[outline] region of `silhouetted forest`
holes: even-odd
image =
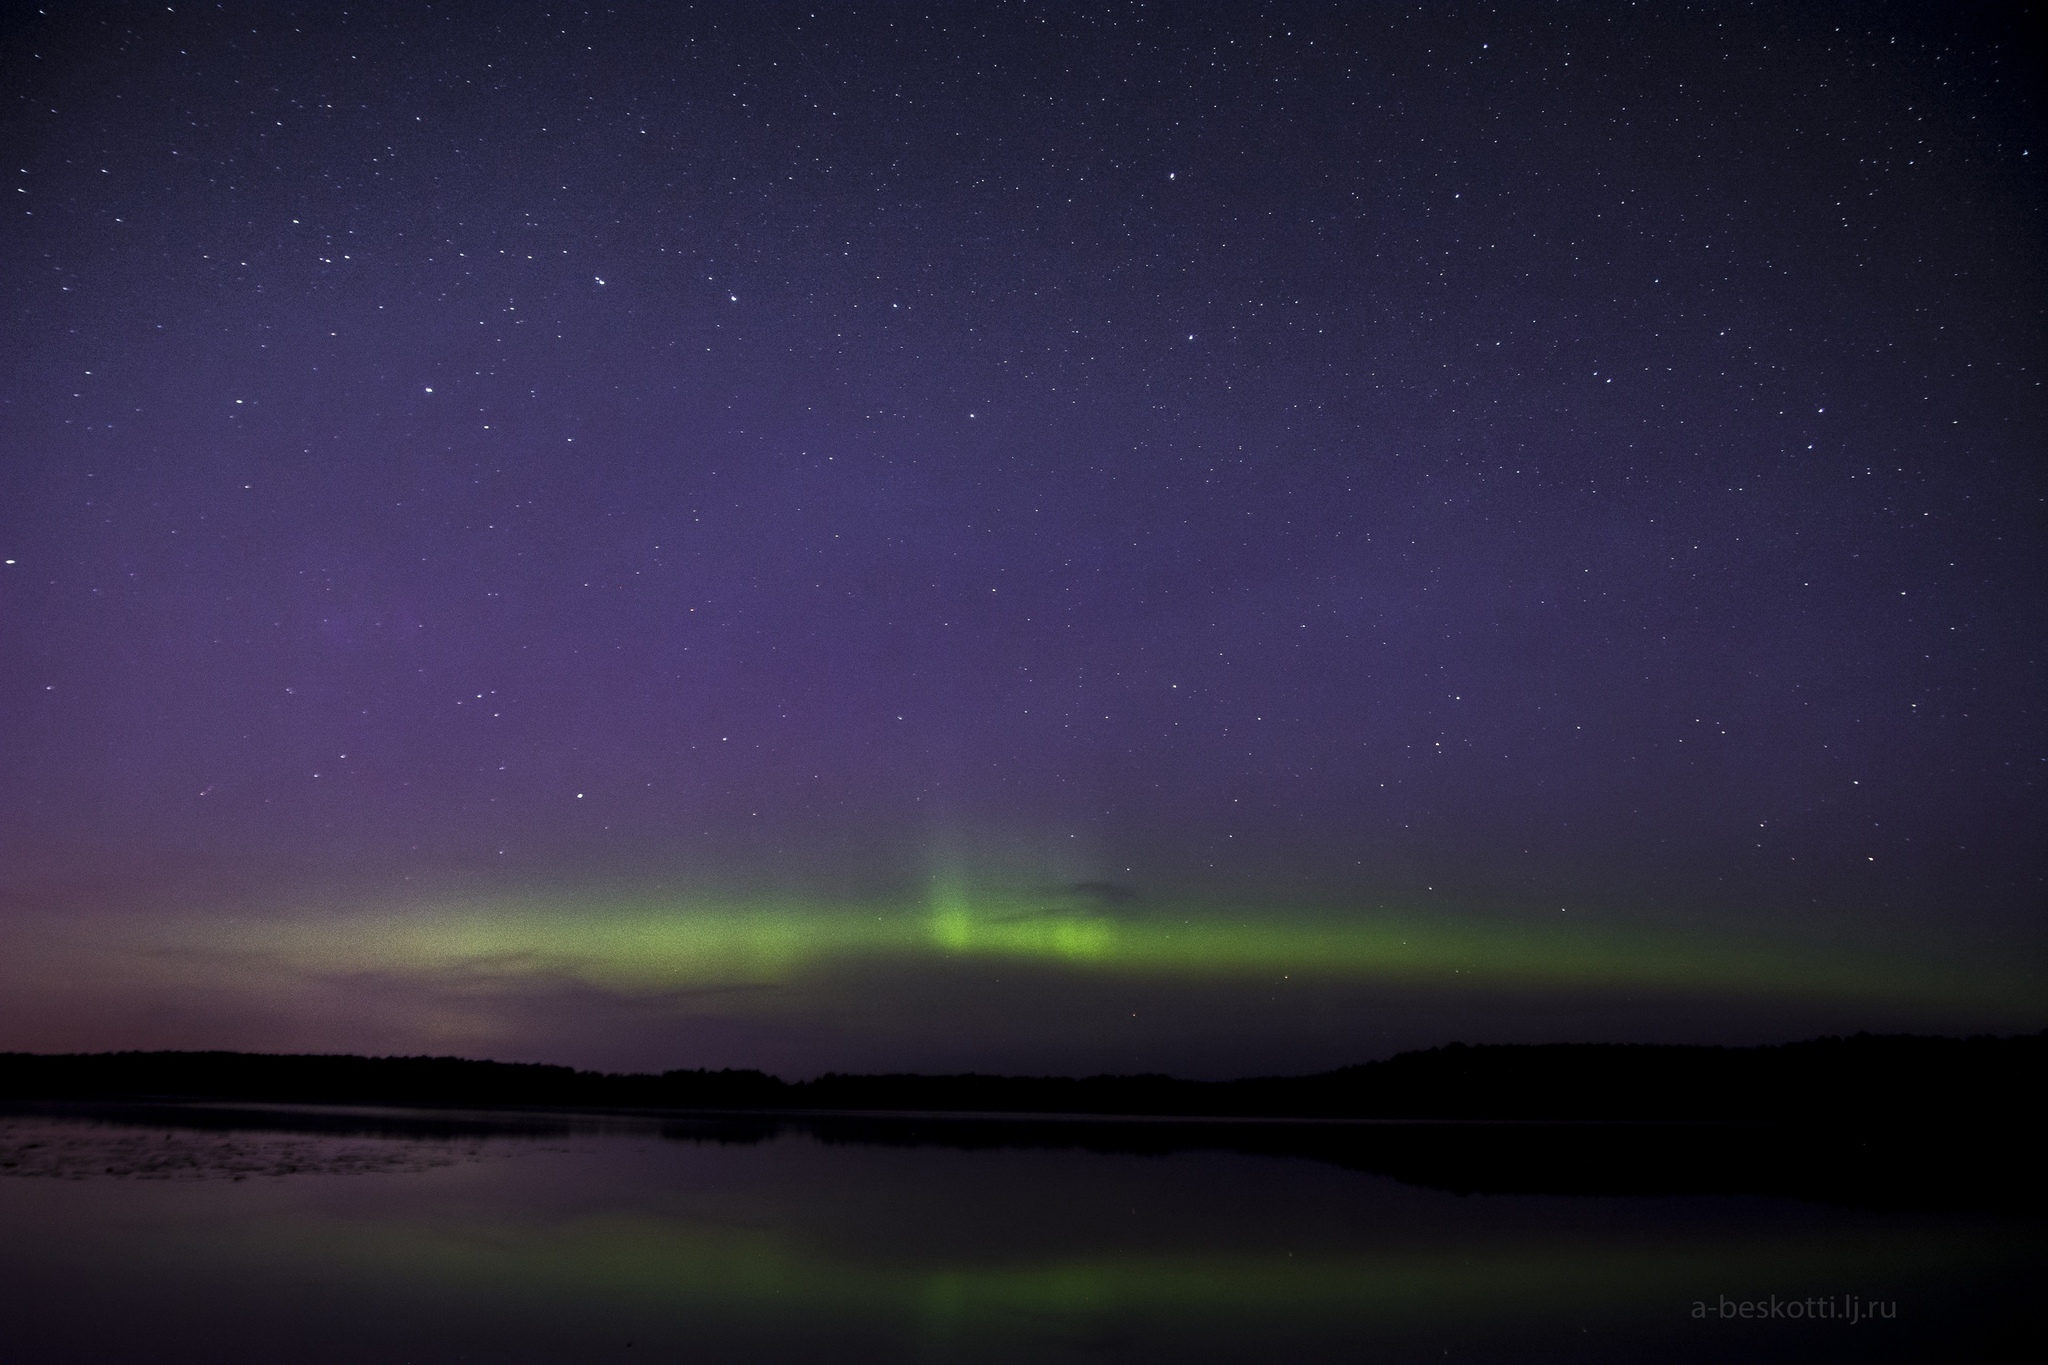
[[[2048,1055],[2048,1033],[2010,1037],[1952,1038],[1860,1035],[1752,1048],[1594,1044],[1447,1046],[1315,1075],[1200,1083],[1156,1074],[1062,1078],[973,1075],[828,1075],[794,1084],[758,1071],[671,1071],[659,1074],[608,1074],[556,1066],[428,1057],[182,1052],[0,1055],[0,1097],[15,1099],[202,1099],[289,1103],[756,1111],[885,1111],[1265,1118],[1680,1121],[2018,1118],[2032,1113]]]

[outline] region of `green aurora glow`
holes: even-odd
[[[1790,941],[1579,919],[1392,909],[1340,912],[1318,907],[1148,905],[1142,914],[1019,894],[975,893],[941,880],[922,904],[723,900],[638,894],[460,901],[352,913],[195,921],[174,933],[185,949],[236,957],[254,955],[306,973],[376,972],[504,981],[549,977],[631,995],[741,986],[787,985],[829,970],[892,962],[931,969],[977,961],[1032,963],[1094,977],[1222,983],[1274,979],[1534,990],[1625,989],[1789,998],[1866,999],[2032,1015],[2039,997],[2027,978],[1904,951],[1857,953]]]

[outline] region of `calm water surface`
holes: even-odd
[[[1735,1196],[1458,1195],[1307,1157],[1196,1149],[1147,1154],[1007,1143],[1007,1130],[983,1127],[977,1146],[933,1145],[930,1128],[709,1122],[170,1107],[0,1113],[0,1361],[974,1361],[1906,1360],[1992,1357],[2027,1332],[2045,1256],[2040,1222],[1994,1210],[1877,1211],[1794,1199]],[[1877,1301],[1896,1316],[1872,1321],[1697,1319],[1694,1307],[1772,1298]]]

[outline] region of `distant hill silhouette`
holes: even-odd
[[[200,1099],[283,1103],[549,1107],[748,1111],[873,1111],[1332,1119],[1733,1121],[1982,1120],[2031,1117],[2048,1059],[2048,1033],[2012,1037],[1855,1036],[1749,1048],[1587,1044],[1465,1046],[1458,1043],[1316,1075],[1201,1083],[1152,1074],[1077,1078],[831,1074],[795,1084],[758,1071],[672,1071],[659,1074],[611,1074],[554,1066],[451,1058],[196,1052],[0,1053],[0,1099]]]

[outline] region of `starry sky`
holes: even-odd
[[[2043,935],[2044,147],[2038,5],[201,5],[10,4],[0,41],[9,198],[0,253],[0,1047],[428,1051],[611,1067],[1299,1072],[1447,1041],[1773,1041],[1822,1031],[2032,1029],[2048,1024]]]

